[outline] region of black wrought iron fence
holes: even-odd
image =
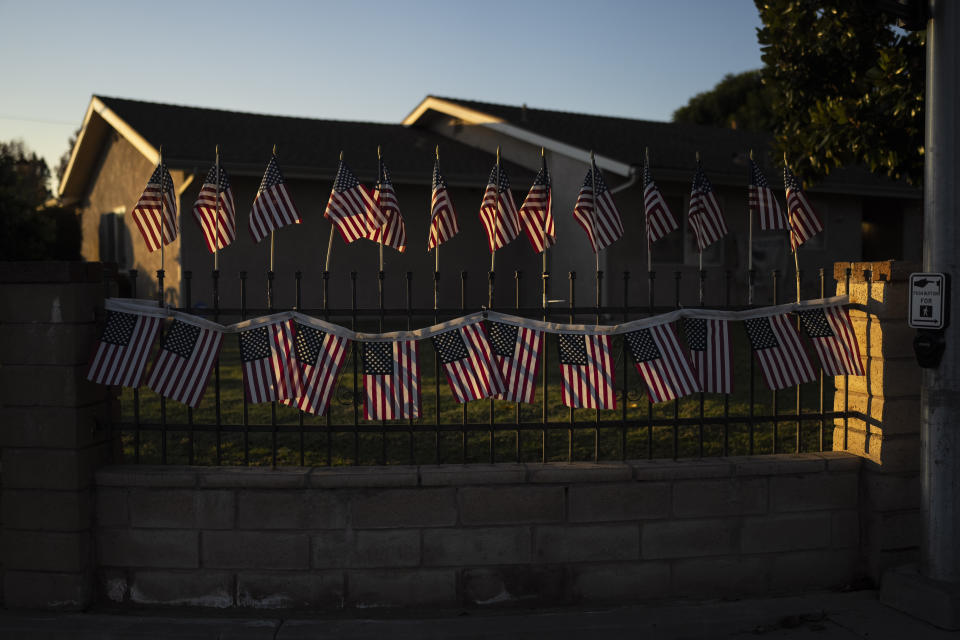
[[[495,400],[458,404],[446,390],[440,365],[429,341],[422,342],[421,364],[422,412],[417,420],[369,422],[362,420],[363,386],[356,341],[342,371],[327,415],[317,417],[278,403],[251,405],[243,393],[236,342],[226,340],[203,401],[197,411],[167,400],[148,389],[122,390],[113,430],[122,443],[124,462],[169,464],[252,465],[426,464],[430,463],[591,461],[820,451],[831,448],[834,421],[866,416],[849,412],[845,390],[842,412],[833,410],[833,385],[820,370],[818,381],[779,391],[765,390],[744,332],[734,332],[734,394],[700,394],[657,405],[648,402],[643,381],[630,365],[622,337],[614,337],[612,347],[617,356],[617,410],[572,409],[561,405],[559,375],[552,353],[556,346],[547,334],[541,357],[537,404],[519,404]],[[632,274],[622,271],[622,299],[620,305],[599,304],[605,273],[592,274],[588,287],[596,302],[588,307],[576,302],[583,294],[576,272],[567,273],[566,304],[530,305],[521,299],[521,272],[514,272],[515,305],[496,309],[521,316],[558,322],[617,323],[678,309],[684,286],[696,286],[700,302],[707,287],[722,287],[723,308],[734,310],[779,303],[786,283],[779,270],[771,272],[767,299],[747,302],[760,275],[750,272],[746,286],[735,286],[732,271],[698,271],[694,282],[680,270],[662,276],[673,279],[672,300],[654,300],[658,272],[646,272],[646,300],[631,300]],[[358,308],[358,273],[349,273],[350,306],[330,305],[330,272],[321,275],[322,305],[318,308],[301,307],[304,277],[297,271],[292,280],[296,310],[361,331],[416,328],[456,317],[477,309],[467,308],[468,272],[460,272],[460,296],[453,306],[437,297],[439,274],[432,277],[433,299],[447,306],[414,307],[414,273],[408,271],[402,279],[404,306],[391,307],[384,305],[384,272],[378,273],[378,306]],[[266,273],[265,307],[252,304],[246,271],[239,272],[230,286],[239,287],[239,306],[221,307],[221,292],[227,281],[221,272],[212,272],[210,304],[194,304],[192,297],[193,273],[183,272],[181,310],[226,324],[275,312],[276,274]],[[804,297],[825,297],[827,284],[824,269],[799,273]],[[139,274],[130,270],[122,290],[136,298]],[[546,272],[537,274],[545,289],[553,278]],[[164,292],[164,273],[157,272],[158,292]],[[497,282],[488,272],[489,300]]]

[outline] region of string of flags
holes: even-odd
[[[378,177],[373,190],[363,185],[340,156],[337,172],[324,214],[349,244],[363,237],[404,252],[407,238],[399,203],[383,158],[378,158]],[[545,160],[520,208],[516,206],[509,179],[498,157],[487,181],[479,211],[491,253],[507,245],[524,231],[536,253],[541,253],[557,242],[552,211],[551,178]],[[785,166],[786,210],[781,208],[760,169],[751,158],[747,206],[758,218],[761,230],[789,230],[793,251],[824,228],[791,168]],[[595,254],[623,236],[623,221],[602,174],[591,156],[591,164],[581,185],[572,215],[584,231]],[[236,239],[236,208],[228,174],[220,167],[218,151],[217,161],[206,177],[192,211],[211,253],[224,249]],[[162,158],[132,213],[150,253],[175,240],[179,231],[173,181]],[[302,222],[275,155],[271,156],[249,215],[249,233],[257,244],[277,229]],[[689,200],[687,219],[701,252],[728,233],[723,210],[698,158]],[[429,231],[426,246],[430,252],[459,233],[458,218],[439,167],[439,152],[433,168]],[[645,225],[648,247],[680,227],[651,175],[649,157],[643,167]]]
[[[225,326],[191,314],[159,307],[154,301],[111,298],[106,303],[107,319],[91,358],[87,376],[93,382],[137,388],[144,383],[159,394],[194,408],[200,403],[226,334],[237,334],[244,392],[249,403],[279,402],[319,416],[326,412],[352,343],[356,343],[364,390],[364,418],[371,421],[418,418],[421,410],[419,341],[431,340],[455,400],[460,403],[489,398],[532,404],[547,334],[557,335],[562,404],[575,408],[615,409],[617,401],[612,336],[620,334],[653,403],[672,401],[697,392],[733,393],[733,323],[743,323],[755,358],[770,389],[777,390],[814,380],[815,373],[791,314],[795,314],[827,375],[864,375],[863,362],[846,305],[846,295],[741,311],[684,309],[610,326],[550,323],[492,311],[476,312],[422,329],[377,334],[358,332],[294,311],[281,312]],[[146,363],[161,332],[162,336],[148,375]],[[686,348],[681,345],[679,327],[684,331]]]

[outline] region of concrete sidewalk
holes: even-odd
[[[286,617],[242,617],[226,612],[221,616],[171,610],[156,612],[61,614],[0,612],[0,639],[51,639],[90,640],[94,639],[259,640],[297,640],[316,639],[361,640],[524,638],[558,639],[596,637],[607,639],[663,638],[687,640],[701,638],[760,638],[764,640],[808,639],[935,640],[960,638],[960,632],[945,632],[879,603],[877,591],[870,590],[846,593],[815,593],[799,596],[726,602],[672,603],[602,609],[583,609],[439,612],[371,611],[371,618],[359,619],[346,614],[322,617],[297,614]]]

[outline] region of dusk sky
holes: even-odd
[[[713,87],[724,75],[762,66],[755,31],[760,24],[753,0],[633,0],[472,2],[409,0],[231,2],[95,0],[88,2],[0,0],[0,66],[4,83],[0,105],[0,140],[20,139],[47,159],[52,172],[73,130],[79,127],[92,94],[231,110],[332,119],[398,122],[427,94],[553,109],[665,121],[693,95]]]

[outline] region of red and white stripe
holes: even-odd
[[[786,193],[787,206],[791,231],[791,248],[794,252],[798,247],[817,234],[823,231],[822,221],[813,208],[803,191],[788,189]]]
[[[235,206],[232,190],[227,190],[219,193],[219,219],[217,215],[217,190],[215,185],[210,183],[204,183],[193,208],[193,214],[203,233],[208,249],[212,253],[216,250],[223,249],[234,241],[236,237]]]
[[[507,190],[499,194],[496,185],[488,183],[483,198],[480,211],[480,218],[488,236],[488,243],[491,253],[505,246],[519,235],[519,215],[511,191]]]
[[[449,385],[456,400],[460,403],[491,397],[504,393],[505,389],[498,365],[494,362],[492,351],[481,323],[477,322],[457,329],[466,347],[467,357],[443,364]]]
[[[701,388],[704,392],[719,393],[733,393],[732,338],[730,332],[730,321],[722,319],[705,319],[706,335],[706,350],[691,350],[692,360]]]
[[[655,403],[673,400],[699,391],[700,387],[690,363],[682,351],[674,329],[670,323],[651,327],[650,334],[661,354],[660,358],[636,363],[636,368],[647,385],[650,402]]]
[[[366,238],[373,224],[374,228],[384,225],[387,220],[380,208],[373,193],[361,184],[341,192],[332,189],[323,217],[332,221],[337,227],[346,243],[351,243],[360,238]]]
[[[616,409],[616,398],[614,382],[613,363],[610,346],[610,337],[606,335],[586,335],[585,341],[587,365],[561,365],[562,382],[561,391],[562,402],[566,406],[575,408]]]
[[[556,243],[555,226],[552,214],[552,199],[551,188],[546,185],[539,185],[535,184],[531,188],[519,210],[519,216],[524,226],[525,232],[534,250],[539,254]]]
[[[586,233],[594,254],[607,247],[623,235],[623,227],[620,215],[608,191],[604,191],[597,200],[595,207],[592,186],[584,185],[580,189],[573,213],[574,217]]]
[[[771,188],[751,184],[748,189],[748,209],[757,216],[761,230],[784,230],[788,228],[788,222],[779,205]]]
[[[446,189],[438,189],[432,192],[431,203],[431,214],[430,227],[427,250],[431,250],[449,240],[459,232],[457,217],[452,202]]]
[[[119,345],[100,341],[88,368],[87,379],[93,382],[108,385],[118,385],[134,388],[139,387],[151,349],[161,325],[162,318],[147,316],[138,316],[130,339],[127,345]]]
[[[165,349],[161,348],[154,363],[147,386],[162,396],[178,401],[192,408],[196,408],[200,403],[222,343],[222,331],[201,327],[199,335],[190,357],[185,358]]]
[[[767,319],[779,346],[765,349],[753,350],[760,365],[768,387],[774,391],[814,380],[815,375],[810,361],[802,346],[798,332],[791,322],[789,315],[785,313],[768,317]]]
[[[160,184],[149,183],[132,211],[132,216],[144,240],[149,252],[153,252],[175,240],[178,234],[176,198],[171,192],[161,194]]]
[[[348,339],[327,332],[324,339],[316,362],[309,364],[301,363],[300,367],[302,383],[301,395],[294,400],[284,402],[312,414],[323,415],[327,412],[334,389],[335,389],[339,372],[345,360],[347,350],[350,344]]]
[[[302,387],[300,372],[294,357],[295,341],[294,321],[289,319],[266,326],[269,333],[271,354],[267,357],[243,363],[244,386],[248,400],[252,403],[293,400],[301,395]]]
[[[647,239],[649,244],[655,243],[669,233],[677,229],[679,225],[669,208],[659,189],[654,182],[650,182],[644,192],[644,203],[646,222]]]
[[[494,356],[498,362],[504,383],[505,391],[497,396],[499,399],[521,403],[533,403],[536,389],[536,382],[539,369],[542,338],[542,332],[524,327],[518,327],[516,347],[512,356],[508,357]]]
[[[726,235],[728,231],[719,202],[714,192],[691,194],[689,205],[688,219],[696,237],[699,251],[702,251]]]
[[[399,205],[392,185],[386,183],[374,191],[374,198],[387,222],[381,226],[370,226],[366,236],[369,240],[380,243],[382,235],[384,245],[392,247],[401,253],[405,251],[406,240],[405,225],[399,209]]]
[[[257,243],[261,242],[272,231],[291,224],[298,224],[302,221],[284,182],[259,192],[254,201],[249,219],[249,229],[253,240]]]
[[[864,375],[865,373],[859,347],[848,312],[845,308],[838,306],[830,306],[823,309],[827,321],[834,334],[834,337],[820,337],[811,339],[820,360],[822,366],[827,375],[835,376],[844,375]]]
[[[407,419],[420,417],[420,374],[416,341],[396,341],[392,344],[393,356],[393,371],[391,375],[364,375],[365,395],[365,420]]]

